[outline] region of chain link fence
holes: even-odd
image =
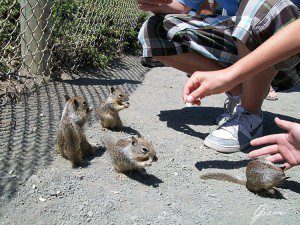
[[[146,16],[137,9],[136,0],[35,0],[0,0],[0,163],[0,205],[15,196],[20,185],[24,184],[28,179],[40,169],[48,166],[53,161],[57,130],[65,101],[64,97],[66,94],[72,96],[79,95],[84,97],[94,109],[99,106],[100,99],[107,97],[110,85],[117,85],[124,89],[130,95],[141,83],[147,70],[140,62],[140,55],[131,51],[137,48],[137,33]],[[96,118],[92,116],[88,126],[95,125]]]
[[[138,29],[146,16],[137,9],[136,0],[88,0],[84,1],[78,0],[0,0],[0,96],[2,100],[2,104],[6,102],[7,98],[15,99],[23,92],[24,88],[30,87],[44,79],[59,79],[62,73],[66,72],[70,73],[76,70],[84,71],[106,67],[110,62],[122,53],[137,47],[136,38]]]

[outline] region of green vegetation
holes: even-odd
[[[17,2],[16,4],[14,0],[8,0],[4,1],[1,1],[0,8],[0,78],[1,80],[5,78],[5,75],[9,72],[9,68],[4,61],[1,61],[1,58],[5,59],[6,58],[11,58],[11,54],[12,55],[14,50],[14,46],[18,45],[17,41],[17,37],[20,31],[19,28],[17,21],[19,17],[19,12]]]
[[[50,48],[52,52],[52,66],[56,70],[84,69],[88,67],[104,67],[121,53],[130,50],[138,49],[137,38],[138,31],[142,23],[146,18],[146,14],[139,11],[136,6],[136,0],[95,0],[97,1],[88,0],[84,1],[80,0],[54,0],[52,10],[52,34]],[[9,57],[10,52],[20,41],[18,36],[20,31],[18,19],[19,18],[20,6],[17,0],[9,0],[7,1],[1,1],[0,8],[0,55],[4,55],[4,59]],[[7,73],[7,67],[4,62],[0,62],[0,73]]]

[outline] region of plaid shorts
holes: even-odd
[[[255,49],[279,30],[288,24],[300,18],[299,8],[289,0],[241,0],[239,6],[236,16],[208,15],[199,15],[179,14],[157,15],[150,17],[143,25],[139,34],[139,41],[143,48],[143,57],[178,55],[193,51],[213,60],[214,60],[226,68],[236,62],[239,58],[236,42],[237,39],[243,42],[251,51]],[[292,87],[300,82],[300,53],[274,66],[279,70],[281,70],[280,75],[275,77],[273,84],[282,89],[286,89]],[[284,79],[284,87],[280,87],[282,83]]]

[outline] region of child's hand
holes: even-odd
[[[185,85],[182,96],[184,101],[194,104],[199,104],[204,97],[209,96],[215,94],[219,94],[230,90],[235,85],[230,81],[231,73],[229,69],[223,69],[223,70],[204,72],[195,72],[189,79]]]
[[[173,0],[137,0],[138,5],[139,9],[143,10],[144,11],[153,11],[158,6],[164,4],[168,4],[172,3]]]
[[[270,154],[274,154],[265,159],[272,162],[285,161],[287,162],[284,165],[287,169],[300,164],[300,124],[287,121],[278,119],[280,118],[275,118],[275,121],[278,126],[288,131],[288,133],[276,134],[263,137],[256,139],[251,141],[251,145],[256,146],[266,144],[273,144],[257,150],[255,150],[249,153],[249,157],[254,158],[260,156]]]

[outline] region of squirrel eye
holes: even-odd
[[[148,152],[148,149],[144,147],[143,146],[142,151],[144,154]]]
[[[83,105],[86,105],[86,101],[83,101]]]
[[[119,94],[119,97],[123,97],[123,95],[121,94]]]

